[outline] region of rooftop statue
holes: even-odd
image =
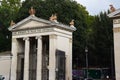
[[[57,18],[57,14],[52,14],[52,16],[48,19],[51,21],[58,23]]]
[[[53,21],[53,13],[52,16],[48,19],[51,21]]]
[[[55,13],[53,17],[54,20],[57,20],[57,14]]]
[[[11,26],[15,25],[15,23],[12,19],[10,25]]]
[[[110,12],[112,12],[116,11],[116,10],[113,5],[109,5],[110,7]]]
[[[35,15],[35,10],[32,6],[31,9],[29,11],[30,15]]]
[[[70,25],[70,27],[74,27],[74,20],[73,20],[69,23]]]

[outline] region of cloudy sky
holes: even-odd
[[[100,14],[98,13],[102,11],[107,11],[109,9],[109,5],[112,4],[113,4],[113,6],[117,9],[119,9],[120,7],[120,0],[76,0],[76,1],[86,7],[87,11],[92,15]]]

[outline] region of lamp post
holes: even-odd
[[[86,45],[85,49],[86,59],[86,71],[87,77],[86,77],[88,80],[88,47]]]

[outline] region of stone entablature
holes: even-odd
[[[31,29],[25,30],[13,31],[12,35],[14,36],[21,35],[31,34],[38,33],[51,32],[55,30],[52,28],[46,28],[40,29],[42,28],[38,29]]]

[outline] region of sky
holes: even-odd
[[[119,9],[120,7],[120,0],[76,0],[76,1],[86,7],[86,9],[89,13],[91,15],[96,15],[100,13],[102,11],[107,11],[109,8],[110,3],[111,4],[117,9]]]

